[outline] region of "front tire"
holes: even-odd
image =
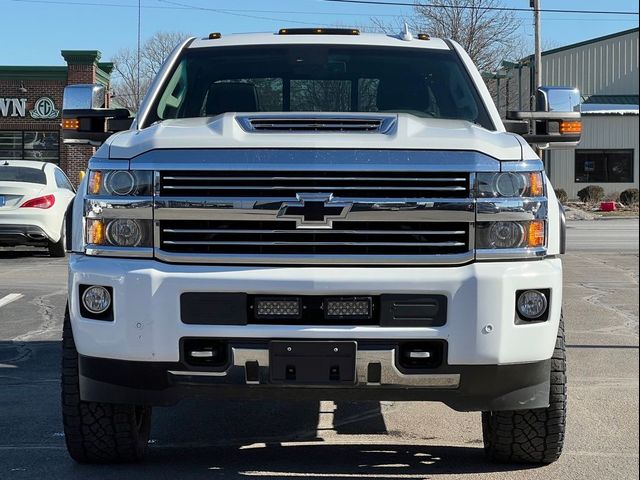
[[[550,407],[539,409],[488,412],[482,412],[482,422],[485,454],[492,460],[501,462],[549,464],[558,460],[561,454],[565,437],[567,402],[565,338],[563,320],[561,319],[554,352],[551,363]]]
[[[62,412],[66,445],[70,456],[79,463],[116,463],[140,461],[144,457],[149,437],[151,422],[151,408],[147,406],[82,401],[80,397],[79,388],[78,356],[71,327],[69,313],[67,308],[63,324],[62,385]]]

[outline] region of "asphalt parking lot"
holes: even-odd
[[[569,252],[565,257],[565,308],[569,369],[569,411],[567,440],[563,457],[553,465],[535,468],[487,463],[483,456],[479,413],[457,413],[442,405],[413,402],[351,403],[219,402],[188,401],[172,408],[156,408],[148,461],[139,465],[94,466],[76,465],[66,454],[59,411],[60,336],[66,295],[66,260],[52,259],[36,249],[0,250],[0,479],[101,479],[250,478],[371,479],[484,478],[497,479],[638,479],[638,220],[571,221],[568,232]]]

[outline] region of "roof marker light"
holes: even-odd
[[[291,29],[283,28],[278,31],[279,35],[346,35],[360,35],[360,31],[358,29],[336,28],[293,28]]]
[[[430,36],[428,34],[424,33],[418,33],[417,38],[420,40],[430,40]]]
[[[213,32],[208,35],[208,39],[212,40],[215,39],[220,39],[222,36],[220,32]]]

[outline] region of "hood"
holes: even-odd
[[[151,150],[162,149],[215,149],[219,148],[258,149],[262,148],[305,149],[354,149],[451,150],[479,152],[500,160],[522,160],[522,146],[515,134],[488,130],[466,121],[422,118],[407,114],[384,114],[385,118],[393,117],[392,125],[386,132],[314,131],[252,131],[240,125],[247,118],[265,114],[253,114],[227,113],[214,117],[194,118],[162,121],[142,130],[130,130],[112,136],[105,145],[111,159],[130,159]],[[336,114],[317,114],[330,118],[369,119],[377,114]],[[300,115],[292,113],[274,113],[267,116],[281,120],[294,119],[299,120]],[[312,114],[304,114],[304,118],[313,118]]]

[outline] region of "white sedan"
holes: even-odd
[[[33,161],[9,160],[0,160],[0,246],[30,245],[47,247],[51,256],[64,258],[66,249],[65,216],[75,195],[75,189],[63,171],[52,163]]]

